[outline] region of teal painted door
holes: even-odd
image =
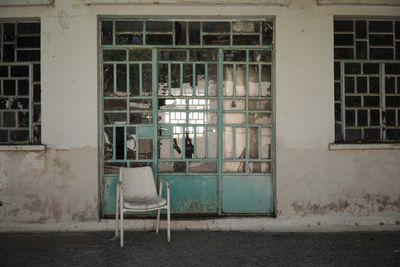
[[[171,185],[171,207],[174,214],[273,214],[273,168],[274,164],[273,141],[274,129],[272,91],[272,41],[271,37],[272,21],[250,21],[246,22],[226,21],[213,22],[136,20],[107,18],[101,21],[101,56],[102,81],[101,122],[103,131],[101,160],[102,166],[102,215],[107,216],[114,214],[115,190],[119,167],[152,166],[156,179],[167,179]]]

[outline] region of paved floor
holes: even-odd
[[[157,234],[150,232],[126,232],[124,249],[120,249],[118,240],[113,240],[113,232],[57,232],[35,233],[0,233],[0,266],[360,266],[400,266],[400,232],[389,232],[297,233],[214,232],[172,231],[172,241],[169,245],[166,240],[166,235],[164,231]]]

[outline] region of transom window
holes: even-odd
[[[0,21],[0,144],[39,144],[41,141],[41,110],[40,103],[41,99],[40,78],[40,22],[36,21]]]
[[[358,142],[362,143],[375,142],[398,142],[400,138],[400,20],[352,19],[334,19],[334,51],[335,63],[334,67],[335,87],[335,142]]]

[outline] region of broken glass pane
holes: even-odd
[[[17,50],[17,61],[19,62],[36,61],[40,62],[40,50]]]
[[[103,67],[103,84],[104,96],[112,96],[114,93],[114,65],[110,64],[104,64]]]
[[[249,127],[249,158],[251,159],[255,159],[259,158],[259,154],[258,150],[260,143],[258,133],[258,128],[256,127]]]
[[[152,122],[152,117],[151,113],[144,113],[140,112],[138,113],[131,113],[130,116],[130,124],[151,124]]]
[[[273,22],[266,22],[264,23],[263,24],[262,39],[263,45],[272,45],[273,43]]]
[[[116,127],[115,130],[115,158],[118,159],[125,159],[124,153],[125,147],[125,140],[124,127]]]
[[[235,147],[235,158],[239,159],[243,159],[246,158],[246,128],[240,127],[236,127],[238,128],[233,128],[235,131],[234,143]]]

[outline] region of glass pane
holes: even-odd
[[[105,127],[104,130],[104,158],[105,160],[109,160],[112,159],[113,155],[113,128],[111,127]]]
[[[223,167],[223,172],[230,173],[241,173],[245,172],[246,167],[245,169],[246,163],[244,162],[224,162]]]
[[[257,65],[249,65],[248,68],[249,66],[248,86],[249,96],[259,96],[259,76],[258,69],[259,69]]]
[[[131,113],[130,116],[130,124],[151,124],[152,122],[152,117],[151,113],[145,113],[139,112],[137,113]]]
[[[245,114],[239,113],[228,113],[223,115],[225,125],[226,124],[244,124],[245,122]]]
[[[270,173],[271,171],[271,164],[266,162],[249,162],[247,171],[250,173]]]
[[[261,79],[261,95],[264,96],[271,96],[271,66],[269,65],[264,65],[262,66]]]
[[[104,102],[104,110],[107,111],[121,111],[126,110],[127,107],[126,102],[127,104],[126,100],[122,99],[105,99]]]
[[[169,139],[164,139],[164,138],[159,140],[159,147],[160,145],[159,152],[159,158],[162,159],[170,159],[171,157],[170,151],[171,145],[171,140]]]
[[[114,65],[109,64],[105,64],[103,67],[103,84],[104,96],[112,96],[114,93]]]
[[[102,24],[102,36],[101,41],[102,45],[111,45],[112,43],[112,35],[113,37],[112,28],[113,22],[111,21],[103,21]]]
[[[205,88],[205,65],[203,64],[196,64],[196,70],[195,68],[196,74],[196,78],[195,91],[195,95],[198,96],[204,96],[206,95]]]
[[[249,110],[253,110],[270,111],[271,109],[271,102],[268,100],[249,100]]]
[[[263,62],[271,62],[272,60],[272,51],[268,50],[269,51],[264,51],[264,50],[262,51],[249,51],[249,61],[252,62],[258,62],[256,63]]]
[[[224,108],[224,110],[238,110],[242,111],[246,109],[246,101],[244,100],[224,100],[223,104]]]
[[[103,61],[125,61],[126,59],[126,50],[103,50]]]
[[[258,151],[260,142],[259,143],[258,128],[256,127],[250,127],[249,130],[249,158],[252,159],[256,159],[260,156],[259,155]]]
[[[152,139],[139,139],[139,159],[152,159],[152,153],[153,149],[152,144],[153,144]]]
[[[233,159],[234,152],[233,151],[234,144],[233,135],[233,129],[235,128],[229,127],[224,127],[223,134],[223,151],[224,159]]]
[[[217,149],[218,145],[217,138],[217,133],[216,128],[208,128],[207,134],[208,136],[208,144],[207,142],[208,148],[208,156],[210,159],[213,158],[217,158]]]
[[[245,86],[246,80],[246,66],[244,65],[237,65],[236,70],[236,96],[245,96],[246,94],[246,90]]]
[[[171,67],[171,94],[174,96],[180,96],[180,90],[181,92],[180,85],[181,87],[180,73],[181,71],[180,64],[172,64]]]
[[[129,60],[132,61],[152,61],[152,51],[149,49],[132,49],[130,50],[129,51]]]
[[[272,118],[271,113],[262,113],[258,112],[260,113],[249,113],[248,116],[248,123],[251,124],[271,124],[272,122]]]
[[[159,115],[159,123],[163,123],[170,124],[168,123],[175,124],[182,124],[186,123],[186,113],[184,112],[160,112]]]
[[[272,141],[271,128],[262,128],[261,131],[261,158],[264,159],[271,159],[271,147]]]
[[[181,159],[183,158],[183,154],[182,152],[184,145],[184,138],[183,128],[178,126],[174,126],[173,129],[173,137],[172,141],[173,149],[173,158],[176,159]]]
[[[152,100],[150,99],[131,99],[129,103],[130,109],[130,110],[134,111],[135,110],[151,110],[152,108]]]
[[[151,96],[152,94],[152,65],[150,64],[143,64],[142,67],[142,95],[145,96]]]
[[[189,172],[194,173],[216,173],[217,171],[217,162],[190,162],[189,165]]]
[[[223,91],[223,95],[226,96],[233,96],[233,65],[227,64],[225,65],[224,66],[224,72]]]
[[[235,130],[236,134],[234,142],[236,150],[235,157],[235,158],[242,159],[246,158],[246,129],[244,128],[236,128]]]
[[[126,113],[104,113],[104,124],[110,124],[123,125],[127,123]]]
[[[139,65],[137,64],[130,64],[129,68],[130,68],[129,72],[130,86],[129,85],[130,95],[133,96],[139,96],[140,94],[140,82]]]
[[[127,159],[132,160],[132,159],[136,159],[137,142],[136,127],[127,127],[127,137],[126,143],[127,155]]]
[[[205,158],[206,156],[206,128],[202,126],[198,126],[197,128],[196,126],[196,145],[195,143],[196,149],[196,158]]]
[[[208,64],[208,85],[207,83],[208,95],[211,96],[216,96],[217,94],[217,65],[215,64]]]
[[[189,96],[193,95],[193,68],[192,64],[184,64],[183,67],[183,90],[183,95],[185,96]]]
[[[104,165],[104,174],[119,174],[121,166],[122,167],[127,167],[127,163],[123,162],[105,162]]]
[[[127,95],[126,90],[126,85],[127,69],[125,64],[117,64],[117,89],[116,87],[117,92],[117,96],[125,96]]]

